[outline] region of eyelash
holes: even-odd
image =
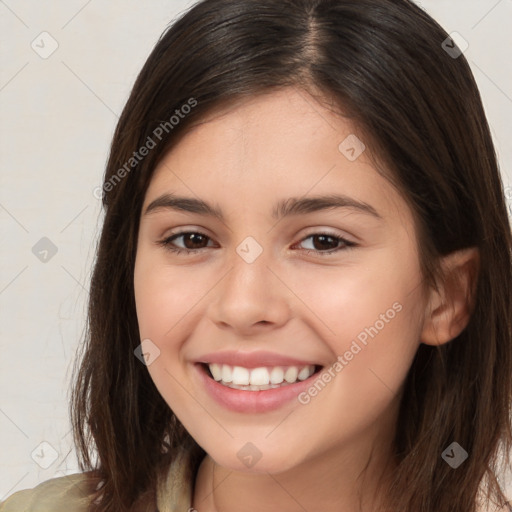
[[[357,247],[357,244],[339,236],[329,233],[319,232],[317,233],[313,233],[302,239],[299,243],[303,242],[309,238],[316,236],[327,236],[339,243],[341,242],[344,246],[328,251],[321,251],[309,249],[303,249],[309,253],[313,252],[321,256],[329,256],[337,253],[341,251]],[[173,240],[187,234],[195,234],[200,235],[210,240],[209,236],[199,231],[183,231],[181,232],[175,233],[168,237],[162,240],[157,242],[157,244],[162,246],[167,250],[177,254],[185,253],[188,255],[197,253],[206,248],[196,249],[184,249],[171,245]]]

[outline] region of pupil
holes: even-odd
[[[317,235],[312,239],[315,240],[320,240],[325,244],[326,239],[330,239],[334,242],[330,244],[333,245],[334,243],[334,247],[328,247],[322,246],[320,243],[320,247],[317,246],[319,245],[314,243],[315,249],[335,248],[337,243],[332,236],[326,235]]]
[[[188,237],[184,237],[185,241],[192,241],[192,244],[197,243],[201,243],[195,240],[196,237],[202,238],[203,236],[203,235],[195,233],[191,233],[187,235],[189,236]],[[186,248],[193,249],[198,248],[196,247],[188,247]]]

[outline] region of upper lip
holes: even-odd
[[[233,366],[239,366],[247,368],[267,367],[278,366],[296,366],[301,367],[309,365],[320,365],[315,362],[307,361],[294,358],[276,353],[264,351],[247,352],[233,351],[222,351],[203,355],[197,362],[200,363],[210,363],[225,364]]]

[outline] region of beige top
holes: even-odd
[[[6,501],[0,503],[0,512],[86,512],[90,500],[81,485],[84,479],[83,474],[74,474],[48,480],[31,489],[19,491],[10,496]],[[159,512],[187,512],[192,506],[192,483],[184,477],[183,452],[181,452],[171,464],[166,479],[157,486],[157,506]]]
[[[83,473],[66,476],[48,480],[31,489],[19,491],[0,504],[0,512],[86,512],[89,500],[84,490],[80,485],[83,481]],[[158,512],[188,512],[192,507],[192,499],[193,485],[191,481],[186,479],[184,473],[186,452],[182,451],[176,457],[170,467],[166,478],[157,485],[157,502]],[[499,511],[507,512],[512,510],[512,501],[510,504]],[[497,509],[484,507],[483,512],[495,511]]]

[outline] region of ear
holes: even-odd
[[[428,345],[441,345],[448,342],[458,336],[467,325],[474,307],[477,280],[480,262],[479,253],[477,247],[460,250],[443,257],[441,263],[444,274],[444,281],[438,284],[438,290],[430,290],[420,341]]]

